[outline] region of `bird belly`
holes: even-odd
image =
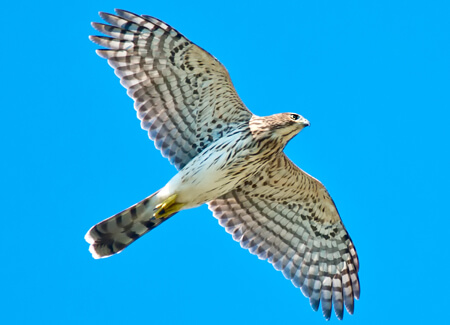
[[[250,174],[255,171],[253,167],[247,168],[243,167],[247,161],[246,157],[253,151],[238,140],[237,136],[226,137],[217,141],[206,148],[198,155],[193,158],[189,163],[174,176],[158,194],[162,200],[175,194],[177,195],[176,202],[185,204],[183,209],[193,208],[223,195],[234,189]]]

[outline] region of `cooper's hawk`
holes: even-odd
[[[135,102],[135,108],[143,129],[147,130],[156,147],[179,171],[164,187],[137,204],[93,226],[85,236],[94,258],[106,257],[120,252],[134,241],[181,210],[196,207],[206,202],[216,218],[241,246],[262,259],[266,259],[308,297],[313,309],[317,310],[321,301],[324,317],[329,320],[333,303],[337,318],[342,319],[344,305],[351,315],[354,309],[354,298],[358,299],[360,294],[358,275],[359,263],[354,246],[327,191],[319,181],[304,172],[288,159],[283,150],[288,141],[310,123],[302,116],[292,113],[285,113],[264,117],[255,116],[244,105],[237,94],[226,70],[215,58],[162,21],[146,15],[139,16],[123,10],[116,10],[117,15],[99,13],[109,25],[93,23],[93,27],[111,37],[91,36],[91,40],[108,49],[96,50],[99,56],[106,58]]]

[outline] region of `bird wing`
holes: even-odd
[[[324,186],[317,180],[301,170],[282,153],[251,179],[247,180],[244,185],[223,196],[208,203],[210,209],[229,234],[245,248],[262,259],[267,259],[277,270],[281,270],[286,278],[291,280],[296,287],[300,287],[304,295],[309,297],[312,308],[317,311],[321,300],[324,316],[329,320],[333,303],[336,315],[341,320],[343,316],[343,305],[351,315],[354,309],[354,298],[359,299],[360,289],[358,276],[359,264],[355,248],[340,218],[334,203]]]
[[[237,94],[226,69],[220,62],[207,52],[191,42],[176,30],[154,17],[137,15],[123,10],[116,10],[117,15],[100,12],[100,16],[109,24],[93,23],[93,28],[110,37],[100,36],[90,36],[92,41],[106,48],[96,51],[99,56],[106,58],[130,96],[135,102],[135,108],[143,129],[147,130],[150,138],[154,140],[156,148],[179,170],[208,145],[228,130],[243,122],[248,122],[252,115],[242,102]]]

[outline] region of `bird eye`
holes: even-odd
[[[290,114],[290,116],[291,120],[296,121],[301,117],[297,114]]]

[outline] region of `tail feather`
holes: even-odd
[[[159,219],[153,218],[153,211],[156,204],[152,199],[157,192],[140,202],[117,214],[95,225],[89,230],[85,236],[85,240],[90,244],[89,250],[94,258],[104,258],[116,254],[120,252],[133,242],[169,218]]]

